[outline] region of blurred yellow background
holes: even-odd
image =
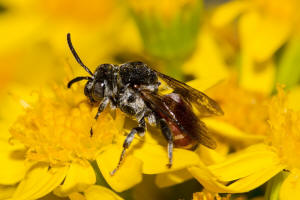
[[[280,1],[282,0],[270,1],[255,0],[247,1],[213,1],[189,0],[167,1],[147,0],[142,2],[133,0],[122,1],[114,0],[110,1],[92,0],[85,2],[81,1],[35,0],[22,1],[18,0],[2,0],[0,6],[1,41],[0,52],[1,64],[0,71],[1,77],[0,91],[4,91],[12,83],[17,83],[25,86],[38,87],[52,80],[58,81],[63,79],[66,65],[69,65],[76,74],[84,73],[77,65],[71,55],[66,44],[66,33],[71,32],[74,45],[85,64],[93,69],[99,64],[109,62],[117,64],[132,60],[141,60],[153,65],[152,67],[162,71],[181,80],[202,79],[209,79],[214,76],[221,80],[229,74],[228,70],[237,74],[240,79],[240,83],[251,89],[255,89],[269,91],[274,88],[274,83],[279,81],[291,87],[299,83],[299,60],[298,56],[299,50],[299,4],[297,0]],[[264,86],[255,84],[252,80],[260,82],[263,80]]]
[[[65,84],[71,70],[74,77],[87,74],[76,62],[68,48],[66,38],[67,33],[71,33],[73,45],[84,63],[93,71],[97,66],[103,63],[111,63],[118,64],[126,62],[139,60],[158,70],[182,81],[189,81],[199,88],[205,89],[227,80],[236,80],[238,84],[232,93],[237,94],[238,87],[268,96],[274,94],[278,83],[284,84],[287,90],[300,91],[300,5],[299,0],[211,0],[146,0],[142,1],[132,0],[91,0],[87,1],[73,0],[26,0],[1,0],[0,5],[0,123],[1,138],[9,138],[8,129],[21,111],[21,107],[13,106],[8,102],[21,96],[24,100],[33,90],[48,89],[55,83]],[[233,114],[237,123],[249,122],[239,118],[240,112],[236,111],[237,117]],[[221,91],[221,96],[226,96],[226,91]],[[294,102],[295,107],[300,107],[298,102]],[[237,96],[234,100],[242,100]],[[258,130],[253,126],[251,130]],[[140,188],[146,187],[140,184]]]

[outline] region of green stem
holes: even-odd
[[[281,186],[286,177],[288,176],[289,172],[287,172],[283,171],[279,173],[267,182],[267,187],[265,195],[265,200],[279,200],[280,196],[279,198]]]

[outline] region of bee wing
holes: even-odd
[[[197,125],[199,126],[199,129],[197,129],[201,131],[197,131],[197,134],[199,143],[211,149],[216,149],[217,145],[215,141],[210,135],[206,126],[205,123],[199,120]]]
[[[205,124],[201,121],[199,119],[193,112],[189,104],[185,102],[177,103],[171,99],[165,98],[167,96],[161,96],[152,92],[144,90],[145,91],[141,91],[143,98],[153,110],[159,113],[162,113],[166,118],[170,120],[179,127],[181,131],[187,134],[198,141],[201,144],[209,148],[214,149],[217,147],[216,143],[211,137]],[[178,96],[183,99],[181,95]]]
[[[215,101],[210,98],[205,94],[197,90],[186,84],[166,75],[156,71],[157,75],[169,85],[167,86],[169,86],[174,89],[174,93],[177,93],[182,95],[187,101],[192,103],[200,113],[200,117],[206,117],[219,115],[223,115],[224,113],[220,107]]]
[[[147,90],[143,90],[141,91],[142,97],[146,103],[150,106],[151,109],[159,113],[161,113],[169,119],[173,120],[171,121],[173,122],[179,126],[179,128],[182,128],[179,123],[175,117],[175,116],[168,107],[164,104],[163,99],[163,97],[158,94],[151,92]]]

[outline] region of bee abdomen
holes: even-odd
[[[195,145],[196,147],[198,143],[199,142],[187,134],[181,131],[177,126],[172,123],[168,123],[171,130],[172,131],[173,139],[174,146],[178,148],[190,149],[194,149]]]

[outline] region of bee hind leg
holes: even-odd
[[[167,164],[168,168],[171,168],[172,167],[173,155],[173,137],[170,129],[165,119],[161,118],[160,120],[159,118],[159,125],[162,132],[166,139],[167,139],[168,143],[168,153],[169,163]]]
[[[127,136],[123,144],[123,148],[117,167],[109,174],[114,175],[115,173],[119,168],[124,158],[125,153],[127,149],[128,149],[134,138],[135,134],[142,136],[144,135],[146,129],[146,125],[145,120],[143,117],[138,123],[139,123],[139,126],[132,129],[130,133]]]

